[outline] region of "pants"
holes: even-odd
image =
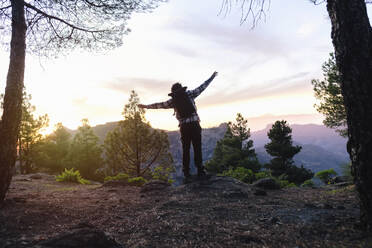
[[[190,123],[182,124],[180,127],[181,137],[183,152],[183,170],[184,176],[189,176],[190,174],[190,147],[191,143],[193,144],[194,156],[195,165],[200,173],[203,169],[202,158],[201,135],[201,128],[199,122],[195,121]]]

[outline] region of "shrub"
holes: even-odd
[[[252,170],[242,167],[238,167],[234,169],[232,168],[228,169],[230,170],[225,171],[221,174],[219,175],[232,177],[241,181],[245,183],[252,183],[254,178],[254,174],[253,174]]]
[[[151,174],[152,178],[158,180],[164,181],[169,183],[173,183],[175,181],[171,179],[170,180],[170,175],[174,170],[174,168],[172,167],[168,167],[164,168],[163,166],[157,166],[159,167],[155,167]]]
[[[315,185],[313,180],[309,179],[310,180],[306,180],[301,186],[302,187],[314,187],[314,185]]]
[[[69,170],[65,168],[65,169],[61,174],[56,176],[56,181],[61,182],[70,182],[84,184],[89,184],[91,183],[87,180],[81,177],[80,173],[77,169],[75,172],[73,167]]]
[[[337,174],[332,167],[331,169],[320,171],[315,174],[315,177],[319,178],[323,183],[328,184],[328,183],[333,176],[337,175]]]
[[[142,186],[148,181],[142,177],[135,177],[133,178],[128,179],[128,184],[132,186]]]
[[[304,168],[303,166],[299,167],[295,166],[296,165],[290,165],[285,173],[288,175],[287,180],[290,182],[292,182],[298,185],[300,185],[305,181],[310,179],[313,178],[314,174],[311,170]]]
[[[255,180],[257,180],[265,178],[271,178],[272,176],[270,171],[266,170],[267,171],[262,171],[254,174],[255,178]]]
[[[130,178],[128,174],[123,173],[119,173],[115,176],[108,176],[104,178],[104,182],[113,181],[123,181],[128,182],[129,177]]]
[[[295,183],[291,182],[290,182],[287,180],[283,180],[277,179],[277,181],[282,189],[283,188],[297,187],[297,185]]]

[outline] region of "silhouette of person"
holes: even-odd
[[[183,152],[183,166],[184,182],[187,183],[191,181],[190,168],[190,146],[192,142],[194,153],[194,159],[197,170],[197,175],[199,179],[208,179],[202,161],[202,151],[201,134],[200,119],[197,112],[194,99],[201,94],[218,74],[219,73],[215,72],[207,80],[194,90],[186,90],[188,87],[184,87],[178,82],[172,85],[171,91],[168,95],[172,97],[172,98],[166,101],[147,105],[141,104],[137,105],[141,108],[154,109],[163,109],[174,108],[176,117],[179,122]]]

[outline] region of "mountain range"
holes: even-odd
[[[303,165],[315,172],[326,169],[333,168],[339,173],[341,173],[341,165],[349,162],[349,158],[346,149],[346,145],[347,139],[340,136],[333,130],[322,125],[312,124],[296,124],[291,125],[292,131],[292,137],[294,144],[302,146],[302,150],[293,158],[296,165]],[[212,158],[217,141],[223,138],[227,125],[225,122],[216,127],[208,128],[203,129],[202,135],[203,151],[203,160],[206,161]],[[269,162],[271,158],[266,152],[264,147],[269,141],[267,134],[271,127],[271,124],[264,129],[257,131],[251,133],[251,139],[253,140],[255,149],[259,160],[262,164]],[[181,174],[182,154],[182,149],[179,131],[166,131],[168,135],[170,144],[170,150],[176,165],[177,170],[177,174]],[[105,137],[108,132],[115,128],[118,122],[110,122],[105,124],[99,125],[92,127],[93,131],[99,138],[102,144]],[[71,132],[76,134],[76,129]],[[196,169],[192,165],[192,170]]]

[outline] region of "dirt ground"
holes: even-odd
[[[32,179],[32,175],[19,175],[14,177],[4,204],[0,210],[0,248],[31,247],[41,241],[68,231],[78,225],[92,226],[104,231],[125,247],[280,247],[301,248],[330,247],[341,248],[372,247],[372,239],[359,229],[359,217],[358,202],[353,186],[341,188],[320,188],[314,189],[296,188],[268,191],[266,196],[255,195],[255,190],[252,186],[239,183],[235,188],[235,180],[216,179],[206,183],[196,183],[143,193],[139,187],[107,187],[100,184],[82,185],[56,182],[53,176],[41,174],[41,179]]]

